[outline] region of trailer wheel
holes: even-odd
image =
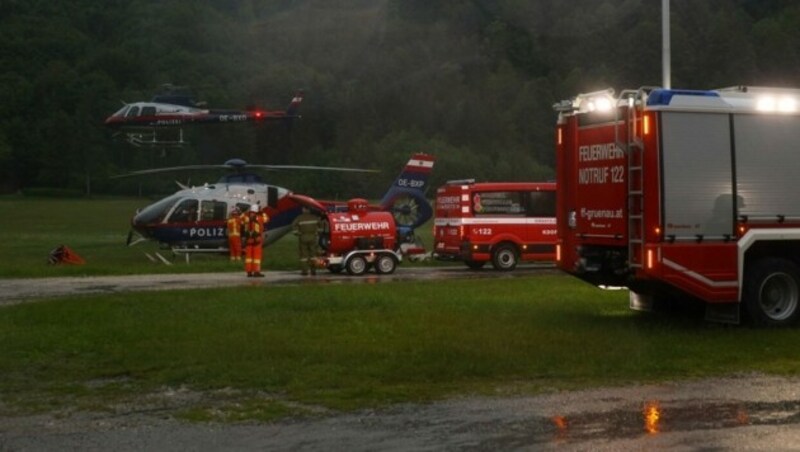
[[[367,263],[364,257],[359,255],[351,257],[346,264],[346,268],[347,272],[351,275],[358,276],[362,275],[366,272],[367,268]]]
[[[757,261],[746,271],[743,294],[743,301],[750,319],[755,325],[782,327],[796,323],[800,312],[800,271],[795,263],[785,259],[775,258],[768,258]]]
[[[388,254],[380,254],[377,258],[374,264],[375,269],[376,273],[381,274],[390,274],[394,272],[397,264],[395,258]]]
[[[495,269],[501,271],[511,271],[517,266],[518,258],[516,250],[514,246],[504,242],[495,248],[492,255],[492,264]]]
[[[464,261],[464,262],[469,269],[474,270],[478,270],[482,268],[486,263],[486,261],[482,261],[466,260],[468,261]]]

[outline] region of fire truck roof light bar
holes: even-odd
[[[610,88],[609,89],[587,93],[578,94],[574,99],[563,100],[553,105],[554,110],[561,112],[573,112],[578,111],[582,112],[601,111],[609,111],[617,102],[614,96],[614,90]]]
[[[643,93],[646,98],[646,107],[656,110],[730,111],[788,114],[800,114],[800,90],[796,89],[737,86],[712,90],[696,90],[653,88],[636,91],[624,90],[619,99],[615,98],[613,89],[580,94],[573,99],[564,100],[553,105],[554,110],[562,114],[589,113],[596,112],[600,113],[610,111],[616,106],[624,106],[633,107],[639,94]]]
[[[779,88],[765,88],[738,87],[716,90],[673,90],[659,89],[652,91],[648,97],[647,107],[661,107],[699,109],[752,111],[789,114],[798,113],[800,105],[800,90]]]
[[[686,90],[662,89],[657,89],[652,91],[648,97],[647,102],[647,106],[660,105],[670,105],[671,102],[674,96],[692,96],[715,97],[720,97],[719,93],[714,91]]]

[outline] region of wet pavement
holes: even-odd
[[[403,404],[384,409],[325,415],[314,418],[297,418],[269,424],[250,423],[244,424],[188,423],[144,411],[92,414],[77,412],[67,416],[0,419],[0,450],[223,450],[318,451],[449,451],[582,450],[601,451],[656,450],[758,450],[769,451],[800,450],[800,377],[786,378],[754,374],[722,378],[553,393],[538,396],[462,398],[427,404]]]
[[[301,275],[293,271],[267,271],[264,278],[248,278],[241,272],[182,274],[160,274],[117,276],[65,277],[27,279],[0,279],[0,306],[32,301],[39,298],[92,294],[106,294],[130,291],[142,291],[241,286],[251,286],[285,284],[309,284],[316,283],[335,284],[358,283],[374,283],[394,281],[417,281],[462,278],[513,278],[556,271],[553,265],[524,265],[511,272],[498,272],[487,268],[479,271],[471,271],[462,266],[452,267],[400,267],[392,275],[378,275],[371,273],[360,276],[350,276],[345,273],[337,274],[321,271],[314,277]]]

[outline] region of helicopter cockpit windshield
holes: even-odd
[[[175,204],[183,198],[183,196],[177,194],[163,199],[147,207],[137,214],[134,219],[134,223],[141,224],[151,224],[163,222],[166,216]]]
[[[115,117],[125,117],[126,114],[128,109],[130,108],[130,105],[126,105],[124,106],[113,114],[112,116]]]
[[[194,222],[198,220],[198,199],[185,199],[179,202],[172,211],[167,222],[183,223],[188,222]]]

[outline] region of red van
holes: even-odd
[[[557,235],[556,224],[555,183],[501,182],[476,183],[472,180],[449,181],[437,190],[435,212],[434,241],[434,255],[438,260],[460,260],[473,269],[478,269],[490,261],[496,270],[512,271],[520,261],[555,261],[555,248]]]

